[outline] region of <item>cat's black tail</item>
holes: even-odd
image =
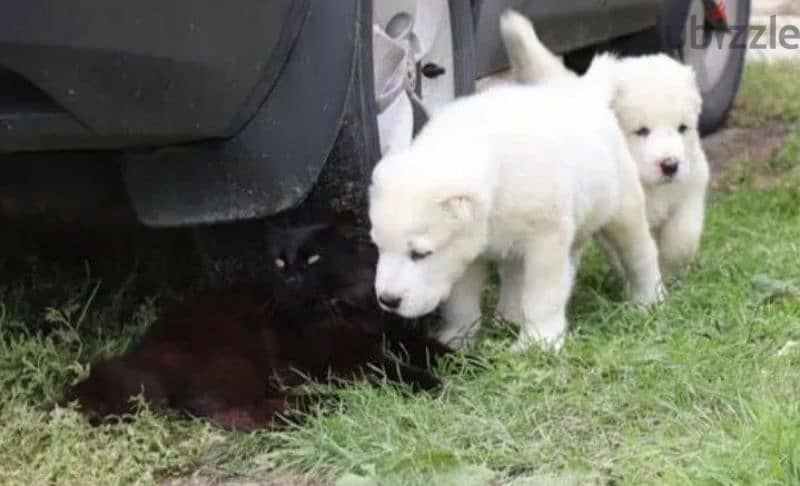
[[[87,379],[71,388],[60,402],[60,406],[67,406],[76,401],[79,409],[91,419],[95,421],[111,416],[121,416],[133,412],[135,407],[135,398],[141,394],[154,408],[163,408],[168,405],[166,391],[156,376],[149,372],[136,369],[118,361],[110,361],[95,367]]]

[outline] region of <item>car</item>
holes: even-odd
[[[77,213],[89,208],[104,210],[117,203],[130,204],[140,222],[151,227],[193,227],[198,243],[217,270],[236,280],[243,269],[254,275],[267,222],[278,215],[310,213],[325,210],[363,212],[368,176],[382,154],[407,145],[429,116],[452,99],[473,92],[476,80],[508,68],[499,33],[498,18],[503,9],[514,8],[534,20],[541,38],[573,68],[581,70],[596,51],[612,49],[625,54],[668,51],[696,68],[704,97],[703,130],[708,133],[721,126],[736,94],[745,52],[731,45],[734,35],[728,25],[747,25],[751,0],[629,0],[241,0],[232,4],[203,0],[141,1],[97,0],[70,2],[51,0],[4,1],[0,23],[0,163],[5,169],[0,188],[0,212],[59,211],[73,199],[81,200]]]

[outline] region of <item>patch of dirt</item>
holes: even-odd
[[[201,469],[189,475],[180,477],[170,478],[161,481],[160,486],[323,486],[325,483],[307,476],[299,475],[288,475],[271,477],[267,479],[236,475],[213,470]]]
[[[772,119],[756,127],[725,127],[716,133],[703,139],[703,145],[710,163],[712,172],[712,187],[720,187],[730,170],[738,170],[738,163],[763,160],[769,157],[782,146],[791,129],[790,124]]]

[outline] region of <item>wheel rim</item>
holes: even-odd
[[[681,50],[681,55],[684,62],[693,67],[696,73],[699,87],[704,94],[711,91],[720,81],[724,75],[732,55],[732,44],[735,34],[735,29],[723,30],[713,29],[706,20],[706,11],[703,4],[703,0],[692,0],[685,30],[684,45]],[[730,27],[738,27],[741,23],[739,17],[739,2],[735,0],[724,2]]]
[[[376,105],[378,110],[377,121],[382,155],[409,146],[414,135],[430,115],[455,97],[454,63],[449,0],[376,0],[374,4],[373,23],[373,62]]]

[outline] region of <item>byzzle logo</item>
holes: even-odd
[[[739,19],[730,18],[726,7],[725,0],[704,0],[705,15],[701,17],[694,15],[690,16],[687,33],[688,37],[685,42],[691,49],[703,49],[713,45],[722,50],[726,45],[733,49],[775,49],[779,47],[790,50],[800,49],[800,28],[796,25],[778,25],[778,17],[774,15],[769,17],[769,25],[735,25]]]

